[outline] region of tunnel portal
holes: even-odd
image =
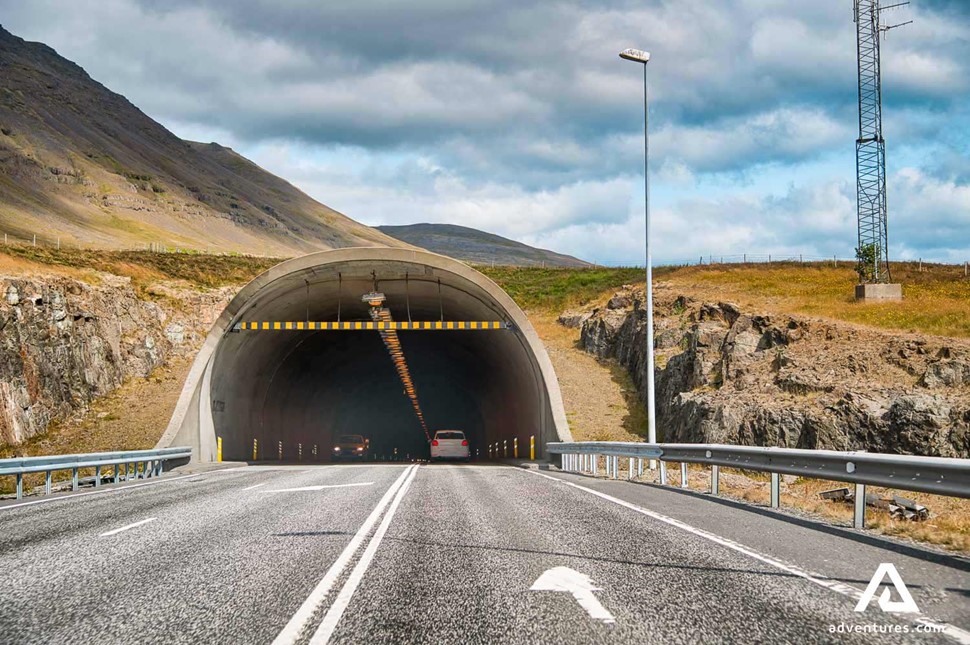
[[[374,290],[384,295],[383,305],[395,322],[446,321],[442,329],[396,331],[429,434],[439,429],[465,430],[473,456],[488,458],[490,446],[507,444],[509,457],[517,439],[521,456],[528,456],[530,436],[535,438],[539,458],[547,442],[571,440],[554,371],[540,340],[523,312],[494,282],[461,262],[431,253],[407,249],[355,248],[316,253],[279,264],[244,286],[218,319],[194,362],[176,409],[159,446],[191,445],[196,461],[217,460],[220,439],[224,461],[250,461],[280,459],[287,461],[330,462],[337,436],[357,433],[369,439],[371,459],[420,459],[429,456],[428,438],[380,332],[366,329],[296,329],[308,323],[371,322],[370,305],[361,298]],[[501,322],[499,329],[447,329],[447,322]]]

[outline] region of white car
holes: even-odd
[[[464,432],[459,430],[437,430],[431,443],[431,450],[430,457],[432,461],[447,459],[458,459],[466,461],[470,461],[470,452],[469,443],[466,438]]]

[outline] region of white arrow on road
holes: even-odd
[[[536,591],[570,592],[582,608],[586,610],[590,617],[608,624],[616,623],[613,615],[598,601],[593,592],[602,590],[595,586],[589,577],[570,568],[561,566],[552,568],[543,573],[535,582],[529,590]]]

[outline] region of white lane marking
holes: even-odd
[[[687,524],[681,521],[644,508],[587,487],[529,469],[515,468],[520,470],[570,486],[693,534],[753,558],[776,568],[852,599],[855,603],[862,599],[863,591],[850,585],[831,579],[819,574],[811,573],[798,567],[756,552],[741,544]],[[911,621],[938,630],[950,637],[962,645],[970,645],[970,632],[945,622],[922,616],[908,618]]]
[[[370,565],[391,522],[400,504],[419,469],[415,467],[409,474],[407,479],[397,492],[393,501],[374,535],[371,539],[334,602],[325,615],[320,625],[310,640],[310,645],[326,645],[331,637],[344,612],[349,604],[356,589]]]
[[[591,618],[609,624],[615,623],[615,618],[598,600],[592,592],[602,590],[595,586],[589,577],[568,567],[558,566],[545,571],[534,583],[530,588],[531,591],[550,591],[570,593]]]
[[[289,645],[297,642],[314,614],[325,599],[367,536],[410,473],[417,466],[408,466],[389,488],[345,548],[331,566],[322,579],[283,629],[273,641],[273,645]]]
[[[100,534],[99,538],[100,537],[106,537],[114,535],[137,527],[151,522],[158,519],[153,517],[125,526]]]
[[[260,487],[268,484],[270,482],[264,482],[262,483],[256,484],[242,489],[242,491],[248,491],[253,490]]]
[[[76,499],[76,498],[109,493],[116,493],[145,486],[161,484],[167,483],[196,476],[191,474],[161,480],[120,486],[116,488],[108,488],[103,490],[70,494],[64,496],[52,497],[34,501],[24,502],[12,505],[8,505],[0,506],[0,511],[14,509],[37,504]]]
[[[318,491],[326,489],[369,486],[373,485],[373,482],[362,482],[360,483],[326,485],[315,485],[300,487],[268,490],[260,491],[263,493],[291,492]]]

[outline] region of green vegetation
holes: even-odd
[[[10,245],[2,249],[2,254],[36,263],[85,270],[94,270],[131,277],[136,286],[145,286],[160,279],[183,280],[200,287],[218,287],[236,284],[244,284],[264,271],[282,261],[278,258],[256,257],[237,255],[209,255],[198,253],[157,253],[146,251],[105,251],[70,249],[58,249],[20,245]]]
[[[519,267],[477,267],[480,271],[497,283],[524,309],[543,309],[559,311],[569,307],[584,305],[603,296],[605,292],[619,288],[626,284],[644,282],[644,269],[634,267],[558,268]]]

